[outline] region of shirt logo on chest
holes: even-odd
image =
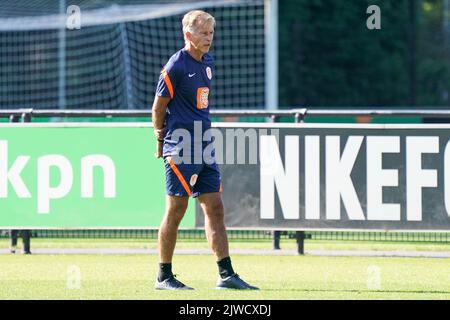
[[[189,72],[188,77],[191,78],[197,73],[190,74]]]
[[[206,68],[206,73],[209,80],[213,79],[212,78],[212,69],[209,67]]]
[[[191,176],[190,181],[190,185],[193,186],[194,186],[197,181],[198,176],[199,175],[195,174]]]
[[[209,92],[209,88],[207,87],[201,87],[197,89],[197,108],[199,109],[203,109],[207,108],[209,103],[208,100]]]

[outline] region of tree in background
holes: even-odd
[[[443,0],[422,0],[417,3],[415,16],[411,16],[411,0],[391,0],[367,1],[301,0],[297,1],[279,0],[279,54],[280,64],[279,73],[280,106],[409,106],[414,99],[419,105],[446,105],[445,94],[448,90],[450,73],[448,53],[442,45],[442,34]],[[365,22],[369,16],[366,12],[367,7],[374,4],[380,6],[382,19],[381,30],[368,30]],[[417,32],[413,28],[415,23]]]
[[[420,14],[418,21],[419,28],[418,47],[418,105],[445,106],[450,106],[450,44],[449,15],[448,0],[428,0],[426,1],[421,1],[419,10]],[[444,11],[444,5],[447,1],[447,7]],[[447,17],[444,15],[447,10]]]

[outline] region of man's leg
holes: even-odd
[[[208,193],[202,194],[197,198],[201,206],[205,216],[205,231],[208,242],[216,257],[217,261],[219,261],[229,256],[229,246],[224,220],[224,210],[220,192],[216,192],[212,193]]]
[[[217,284],[217,288],[222,289],[242,289],[257,290],[258,288],[250,285],[244,281],[234,272],[229,254],[229,246],[224,219],[224,210],[220,192],[213,192],[199,195],[198,199],[205,215],[205,231],[209,244],[213,251],[216,257],[220,276]]]
[[[171,263],[176,243],[178,227],[186,211],[188,204],[189,197],[182,197],[166,195],[166,210],[165,215],[160,226],[158,235],[159,253],[159,259],[160,263]]]
[[[166,212],[160,227],[158,235],[159,253],[159,271],[157,281],[154,288],[161,290],[188,290],[192,289],[176,279],[175,278],[172,272],[172,260],[176,242],[178,228],[187,208],[189,197],[185,196],[174,196],[166,195]]]

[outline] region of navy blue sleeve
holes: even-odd
[[[166,65],[161,71],[158,82],[156,90],[156,96],[169,97],[173,99],[176,88],[179,81],[181,72],[180,71],[180,66],[175,62],[170,61]]]

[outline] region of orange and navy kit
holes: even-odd
[[[210,54],[204,54],[201,62],[196,60],[183,48],[173,55],[161,71],[155,95],[171,98],[166,110],[165,131],[163,153],[166,176],[166,193],[175,196],[191,196],[196,197],[202,193],[221,192],[220,172],[217,164],[214,160],[214,152],[210,153],[213,158],[204,159],[203,151],[212,141],[204,141],[204,136],[194,137],[194,128],[201,128],[202,133],[211,128],[211,122],[209,108],[209,100],[213,75],[214,61]],[[180,134],[175,131],[181,128],[190,135],[190,144],[181,144]],[[179,163],[179,159],[186,159],[183,155],[187,146],[190,147],[189,161]]]

